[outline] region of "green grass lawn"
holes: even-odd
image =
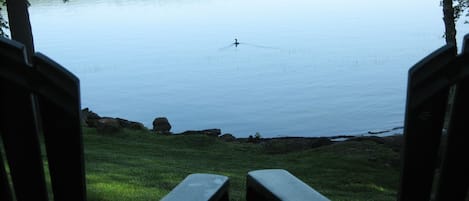
[[[159,200],[165,195],[189,174],[194,173],[211,173],[224,175],[230,177],[230,200],[245,200],[245,178],[248,171],[262,169],[280,168],[287,170],[332,200],[395,200],[398,183],[399,169],[394,165],[399,155],[386,146],[369,141],[355,142],[343,142],[308,150],[281,154],[274,154],[261,144],[255,144],[231,142],[224,142],[216,138],[198,135],[190,136],[159,136],[146,132],[124,131],[113,135],[97,134],[95,130],[84,128],[84,139],[88,196],[90,201],[104,200],[115,201],[138,201]]]

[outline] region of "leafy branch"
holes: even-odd
[[[454,0],[455,4],[453,7],[454,9],[454,17],[455,21],[459,20],[461,16],[461,15],[465,14],[463,15],[467,17],[469,16],[469,12],[467,12],[469,8],[469,0]],[[469,23],[469,21],[465,20],[465,23]]]
[[[4,17],[2,13],[3,9],[5,9],[6,4],[5,0],[0,0],[0,37],[4,37],[8,38],[9,37],[5,30],[7,30],[9,29],[7,20]]]
[[[453,0],[452,7],[453,7],[454,15],[454,20],[455,22],[459,20],[463,14],[465,17],[469,17],[469,0]],[[440,6],[444,7],[443,6],[444,3],[443,0],[440,0]],[[469,23],[466,19],[465,23]]]

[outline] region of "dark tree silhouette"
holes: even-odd
[[[10,30],[11,38],[24,44],[25,45],[28,59],[29,60],[33,53],[34,49],[33,39],[28,9],[29,3],[27,0],[0,0],[6,2],[6,6],[8,15],[8,25],[6,25],[5,20],[3,17],[1,23],[5,26],[8,26]],[[5,32],[3,30],[4,27],[2,27],[2,32],[5,36]],[[5,4],[2,4],[3,7]]]
[[[469,16],[469,13],[467,12],[469,8],[469,0],[443,0],[441,1],[441,5],[443,8],[443,19],[445,26],[445,35],[444,35],[447,44],[452,44],[456,46],[457,45],[456,38],[456,33],[457,33],[455,24],[459,20],[462,15]],[[469,23],[466,20],[465,23]]]
[[[446,43],[448,44],[452,44],[456,45],[456,35],[455,18],[455,14],[453,6],[453,0],[444,0],[442,1],[443,13],[443,19],[445,26],[445,35]]]
[[[29,4],[28,0],[0,0],[0,11],[7,8],[8,18],[8,23],[0,12],[0,37],[9,37],[5,31],[5,30],[10,29],[11,38],[24,44],[25,45],[28,57],[31,57],[34,51],[34,47],[33,38],[29,16],[28,8],[30,4]],[[62,0],[63,2],[67,2],[69,0]]]

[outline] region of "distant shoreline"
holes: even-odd
[[[222,133],[222,130],[218,128],[213,128],[201,130],[187,130],[182,132],[174,133],[170,131],[171,127],[168,120],[169,128],[167,131],[159,132],[152,128],[152,129],[145,127],[143,123],[124,119],[117,117],[102,117],[94,112],[88,108],[84,108],[82,111],[82,124],[88,127],[99,127],[99,124],[109,124],[112,122],[113,129],[128,128],[135,130],[143,130],[154,131],[158,134],[185,135],[183,134],[204,134],[208,135],[217,136],[229,135],[237,139],[261,138],[266,140],[273,139],[295,139],[302,138],[306,139],[325,138],[329,139],[333,141],[341,141],[357,137],[384,137],[401,134],[403,133],[403,127],[401,126],[383,130],[371,130],[365,133],[351,134],[344,134],[321,136],[284,136],[264,137],[259,133],[255,133],[259,136],[250,135],[247,137],[236,137],[236,134],[228,133]],[[104,126],[112,126],[110,125],[101,125]]]

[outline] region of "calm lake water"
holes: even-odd
[[[312,0],[88,0],[74,0],[64,3],[60,0],[31,0],[30,12],[37,52],[43,52],[75,73],[81,80],[82,104],[103,116],[119,117],[142,122],[150,129],[153,118],[161,116],[168,117],[175,133],[191,129],[221,128],[222,132],[244,137],[258,132],[264,137],[287,136],[326,136],[344,134],[357,134],[403,126],[407,70],[423,57],[444,44],[442,14],[439,0],[397,0],[391,1],[357,0],[318,1]],[[468,32],[467,25],[459,25],[459,42],[463,34]],[[236,47],[231,45],[236,37],[241,44]]]

